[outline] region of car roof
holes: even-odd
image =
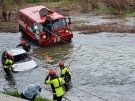
[[[13,56],[23,54],[27,52],[23,49],[19,48],[14,48],[16,49],[11,49],[7,51],[8,54],[12,54]]]

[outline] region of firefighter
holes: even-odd
[[[54,70],[50,70],[50,71],[45,80],[45,84],[50,84],[52,89],[53,95],[53,100],[62,101],[62,98],[64,94],[64,91],[63,86],[64,86],[66,91],[68,91],[68,88],[63,78],[57,76],[55,71]]]
[[[38,94],[39,96],[41,92],[41,88],[40,84],[34,84],[36,85],[32,84],[29,84],[25,89],[20,95],[21,98],[29,100],[34,101],[35,98]]]
[[[11,72],[9,71],[12,70],[12,66],[11,66],[13,63],[13,59],[14,59],[12,55],[10,53],[9,55],[8,53],[7,58],[3,67],[5,72],[7,75],[8,76],[12,76]]]
[[[46,16],[46,19],[44,23],[43,24],[44,27],[43,30],[44,31],[46,32],[46,37],[47,39],[51,37],[51,33],[52,25],[52,20],[50,16]]]
[[[22,46],[25,51],[28,52],[29,52],[31,48],[30,44],[23,40],[21,43],[22,44],[19,44],[16,48],[20,46]]]
[[[61,70],[61,76],[65,81],[67,84],[68,85],[72,84],[71,83],[71,74],[67,67],[63,65],[65,64],[61,61],[60,63],[59,61],[59,66]]]

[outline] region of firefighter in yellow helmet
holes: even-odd
[[[5,72],[7,75],[8,76],[12,76],[11,72],[9,71],[12,70],[11,64],[12,66],[14,58],[11,54],[7,54],[7,58],[3,67]]]
[[[62,101],[62,98],[64,94],[63,85],[65,88],[67,92],[68,88],[63,78],[57,76],[55,71],[54,70],[50,70],[50,71],[45,80],[45,84],[50,84],[52,89],[53,95],[53,100]]]
[[[63,65],[65,64],[61,61],[60,63],[59,61],[59,66],[61,70],[61,76],[65,81],[67,84],[68,86],[71,82],[71,73],[70,72],[66,66]]]

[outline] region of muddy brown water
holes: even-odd
[[[20,93],[29,83],[41,83],[42,89],[41,96],[52,99],[52,95],[50,86],[44,84],[45,77],[48,73],[48,69],[49,70],[54,68],[59,76],[60,72],[58,65],[58,61],[64,61],[65,65],[69,65],[72,60],[72,62],[69,68],[72,74],[73,87],[66,93],[66,97],[72,101],[134,101],[135,97],[134,95],[135,91],[135,53],[135,34],[125,33],[122,34],[118,33],[110,33],[106,32],[95,34],[90,35],[78,34],[78,31],[74,31],[74,38],[70,44],[64,44],[51,47],[46,47],[40,48],[32,44],[32,48],[31,53],[39,65],[37,68],[23,72],[13,73],[13,79],[6,78],[5,72],[4,72],[0,63],[0,91],[4,91],[4,89],[13,90],[18,90]],[[20,33],[0,33],[0,55],[4,50],[16,47],[21,41],[21,37]]]

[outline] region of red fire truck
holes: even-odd
[[[33,6],[35,7],[31,7],[19,10],[19,30],[21,31],[22,37],[26,36],[26,35],[28,36],[38,43],[39,46],[53,45],[66,42],[71,42],[71,41],[73,37],[73,33],[71,31],[70,27],[71,21],[70,17],[66,18],[65,16],[58,14],[58,13],[51,10],[43,6]],[[47,19],[48,19],[47,17],[51,18],[50,19],[50,23],[48,25],[50,24],[51,28],[50,26],[51,29],[47,29],[46,24],[45,24]]]

